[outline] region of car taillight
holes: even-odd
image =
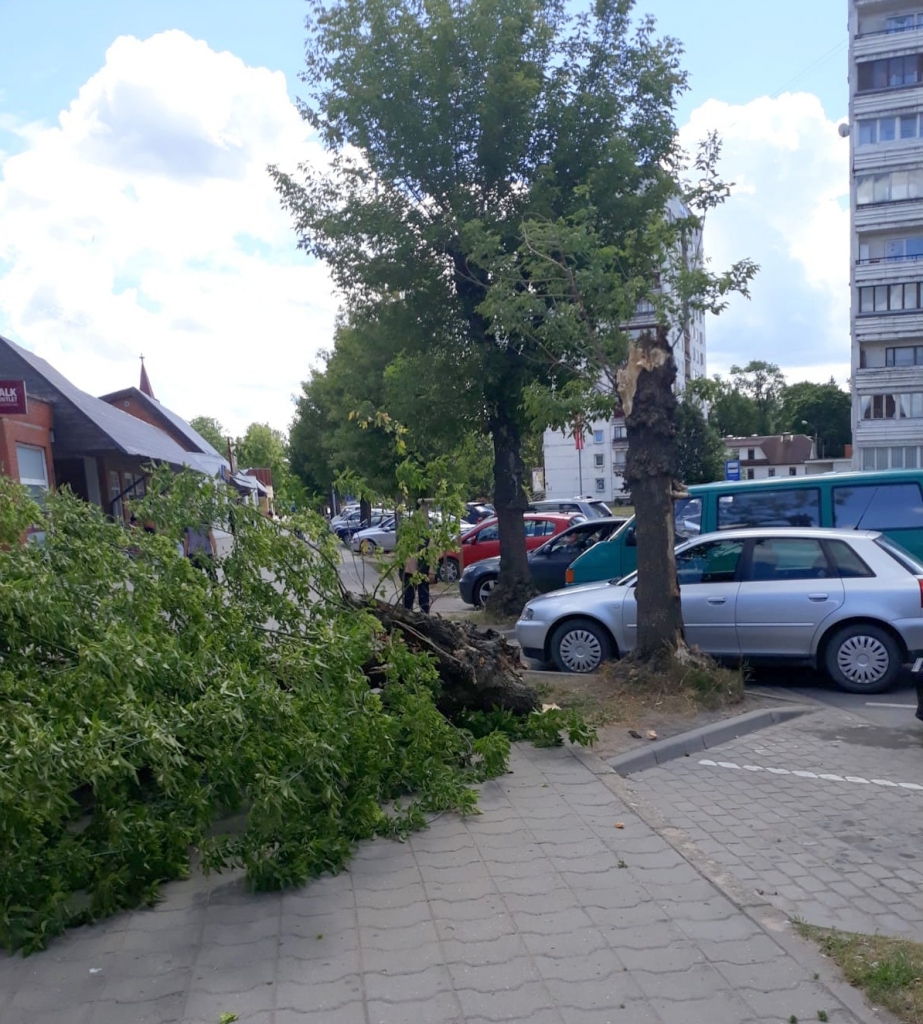
[[[574,572],[572,568],[568,568],[565,572],[565,583],[569,585],[574,583]],[[923,600],[923,580],[921,580],[921,600]]]
[[[923,577],[917,577],[920,588],[921,596],[921,608],[923,608]]]

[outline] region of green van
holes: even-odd
[[[923,470],[899,470],[895,471],[836,473],[735,482],[726,481],[688,487],[689,496],[674,502],[675,531],[677,544],[703,533],[741,527],[815,526],[878,530],[923,560]],[[636,569],[634,517],[606,541],[598,543],[579,556],[566,571],[567,585],[622,577]]]

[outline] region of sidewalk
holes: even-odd
[[[237,1014],[242,1024],[475,1024],[488,1021],[558,1024],[779,1024],[794,1018],[844,1024],[876,1020],[853,991],[829,977],[826,963],[776,916],[741,910],[620,800],[616,782],[594,758],[577,758],[569,749],[539,750],[523,746],[514,752],[513,773],[482,787],[481,815],[465,820],[447,814],[405,843],[378,840],[361,846],[349,871],[283,894],[252,895],[228,876],[171,884],[157,908],[124,914],[55,941],[43,954],[0,961],[0,1021],[4,1024],[217,1024],[222,1014]]]

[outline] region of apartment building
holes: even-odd
[[[860,470],[914,468],[923,465],[923,0],[915,5],[907,0],[849,0],[849,126],[851,169],[851,240],[853,428],[854,465]]]
[[[544,493],[547,498],[565,498],[582,495],[617,504],[627,497],[624,476],[628,447],[627,430],[622,416],[615,414],[611,418],[584,423],[579,442],[574,431],[545,430],[543,441],[544,474],[535,474],[544,481]],[[701,312],[692,312],[684,325],[671,327],[670,334],[677,370],[676,391],[681,394],[688,380],[706,375],[706,351],[704,317]],[[633,335],[658,328],[654,307],[643,301],[626,328]],[[691,243],[687,259],[693,265],[702,259],[702,233],[698,233]],[[684,214],[684,207],[675,199],[669,207],[676,217]]]

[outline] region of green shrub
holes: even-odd
[[[342,601],[334,542],[321,519],[306,516],[291,525],[304,539],[230,500],[224,490],[190,474],[174,475],[156,472],[136,517],[156,524],[156,534],[125,529],[67,493],[50,495],[44,513],[31,506],[20,487],[0,479],[0,528],[8,541],[29,521],[43,520],[45,544],[7,543],[0,551],[0,946],[30,952],[67,927],[156,899],[159,883],[188,873],[190,849],[201,848],[206,871],[242,865],[252,886],[264,890],[296,885],[319,873],[341,869],[357,840],[419,828],[433,811],[475,809],[474,782],[505,770],[510,742],[502,733],[474,739],[438,714],[433,699],[439,683],[432,663],[383,633],[376,619]],[[229,524],[237,535],[232,553],[220,561],[217,580],[179,556],[176,546],[185,525]],[[385,665],[386,681],[379,693],[371,691],[364,669]],[[246,825],[235,832],[223,825],[231,815],[242,815]]]

